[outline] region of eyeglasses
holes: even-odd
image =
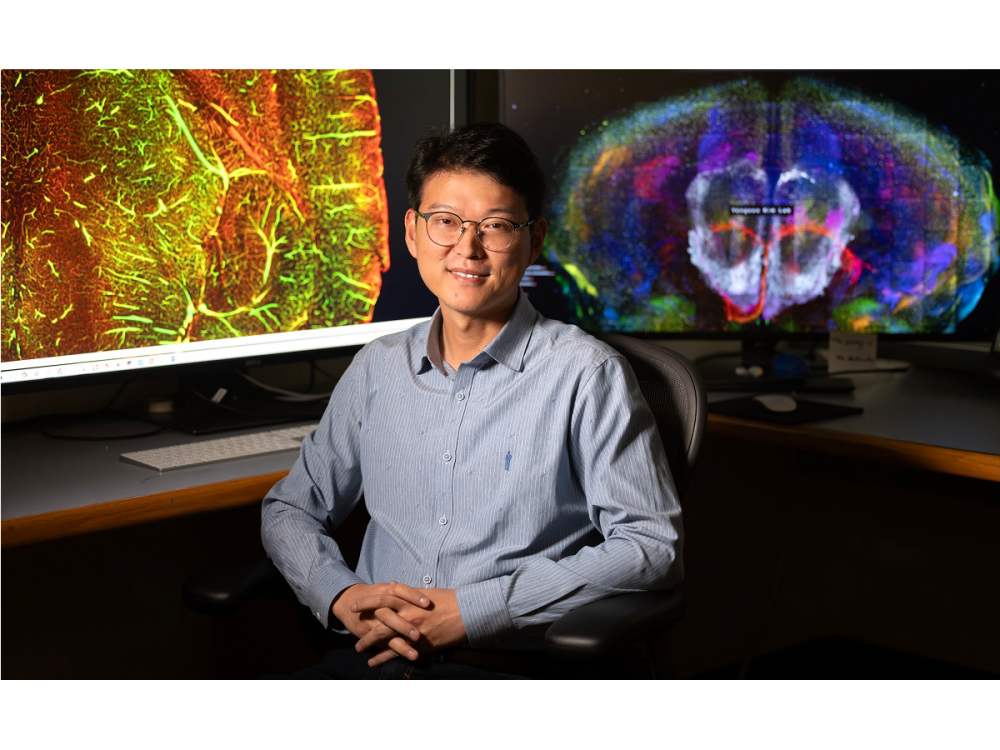
[[[458,243],[466,231],[466,225],[471,223],[476,225],[476,235],[479,241],[487,251],[499,253],[507,251],[513,242],[516,230],[525,227],[530,227],[535,220],[517,224],[503,218],[489,217],[477,222],[473,220],[463,220],[458,215],[448,212],[433,212],[426,214],[415,211],[418,216],[424,218],[428,237],[434,243],[440,246],[449,247]]]

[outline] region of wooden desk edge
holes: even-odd
[[[2,547],[6,548],[181,516],[260,502],[269,489],[288,472],[276,472],[231,481],[6,520],[2,521]],[[708,428],[712,435],[767,441],[795,449],[813,451],[897,466],[1000,482],[1000,456],[834,431],[805,426],[790,426],[746,420],[709,413]]]
[[[260,502],[273,485],[288,473],[283,471],[223,482],[52,512],[2,520],[2,547],[6,548],[128,526],[185,515],[201,513]]]
[[[748,420],[717,414],[708,414],[708,432],[713,435],[766,441],[791,448],[841,456],[901,467],[949,474],[996,482],[1000,482],[1000,455],[989,454],[859,434],[842,432],[801,425],[786,425]]]

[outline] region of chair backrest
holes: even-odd
[[[707,406],[706,389],[701,375],[689,360],[670,349],[625,335],[612,333],[598,333],[596,337],[612,346],[626,358],[636,375],[640,389],[651,409],[658,425],[678,493],[683,494],[699,451],[707,420]]]

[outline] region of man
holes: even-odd
[[[431,132],[418,143],[406,175],[411,207],[405,217],[406,243],[425,283],[441,304],[431,321],[372,342],[358,354],[338,384],[318,430],[306,440],[294,468],[264,500],[262,530],[265,547],[298,596],[324,625],[357,639],[353,649],[337,650],[304,676],[472,676],[491,675],[517,661],[515,652],[541,648],[544,628],[562,614],[588,602],[626,591],[668,588],[680,580],[680,509],[655,424],[628,365],[614,350],[572,326],[541,318],[518,288],[525,269],[539,257],[545,236],[544,177],[526,142],[499,124],[474,124],[448,133]],[[329,534],[363,496],[370,518],[357,571],[350,570]],[[493,664],[487,655],[500,649],[511,659]]]

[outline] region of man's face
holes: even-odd
[[[423,282],[438,299],[444,315],[504,323],[516,302],[518,286],[526,268],[538,258],[545,235],[545,220],[539,218],[532,227],[517,228],[513,241],[505,253],[484,250],[477,237],[474,224],[467,224],[465,232],[457,243],[449,247],[437,245],[428,238],[424,219],[411,209],[406,213],[406,240],[410,253],[416,259]],[[523,198],[511,188],[501,185],[486,175],[467,171],[436,172],[425,181],[420,212],[426,214],[437,211],[446,211],[476,222],[488,217],[500,217],[519,224],[529,219]]]

